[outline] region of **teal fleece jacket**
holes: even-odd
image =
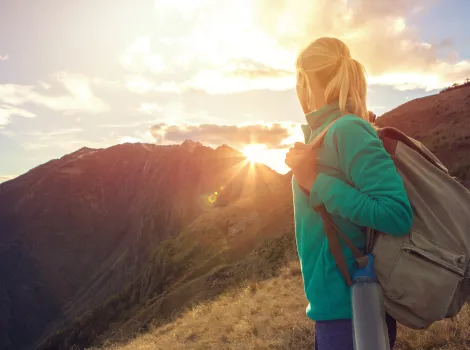
[[[321,218],[311,207],[324,204],[332,219],[347,237],[363,252],[365,244],[365,227],[370,227],[391,235],[405,235],[410,231],[412,220],[412,210],[401,178],[390,156],[386,151],[375,130],[370,123],[354,115],[345,115],[335,122],[326,135],[322,145],[317,151],[317,176],[308,196],[300,188],[294,177],[292,183],[293,190],[296,240],[304,284],[304,288],[309,304],[306,311],[308,317],[316,321],[327,320],[348,319],[352,318],[352,313],[350,289],[338,269],[330,252]],[[302,126],[305,136],[305,142],[308,143],[332,121],[340,116],[338,104],[333,103],[307,115],[308,125]],[[356,268],[354,257],[345,243],[341,240],[342,248],[350,273],[353,274]]]

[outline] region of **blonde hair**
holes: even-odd
[[[370,120],[366,105],[366,98],[367,90],[365,72],[364,67],[357,61],[351,57],[350,51],[346,44],[335,38],[324,37],[314,41],[303,50],[298,57],[296,65],[297,71],[297,80],[298,84],[307,86],[309,102],[311,99],[311,93],[309,83],[310,79],[317,79],[319,85],[325,88],[325,96],[326,103],[339,102],[340,109],[342,114],[352,113],[366,120]]]

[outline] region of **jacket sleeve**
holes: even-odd
[[[396,235],[403,235],[408,233],[411,227],[413,214],[401,177],[398,173],[391,157],[384,148],[374,128],[367,122],[355,116],[346,116],[336,122],[328,133],[331,140],[324,139],[336,146],[341,170],[345,173],[349,184],[323,173],[319,173],[312,187],[310,194],[311,205],[323,204],[329,213],[350,221],[360,226],[370,227],[385,233]]]

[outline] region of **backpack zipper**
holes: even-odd
[[[451,273],[455,275],[460,279],[465,279],[465,273],[459,269],[449,264],[437,259],[433,256],[425,251],[420,249],[416,247],[405,244],[404,248],[401,250],[405,251],[411,255],[416,257],[422,260],[424,260],[436,266],[446,270]]]

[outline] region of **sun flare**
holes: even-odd
[[[265,145],[261,144],[251,144],[249,145],[248,145],[244,148],[243,153],[246,157],[249,162],[253,163],[260,163],[266,161],[267,155],[267,148]]]

